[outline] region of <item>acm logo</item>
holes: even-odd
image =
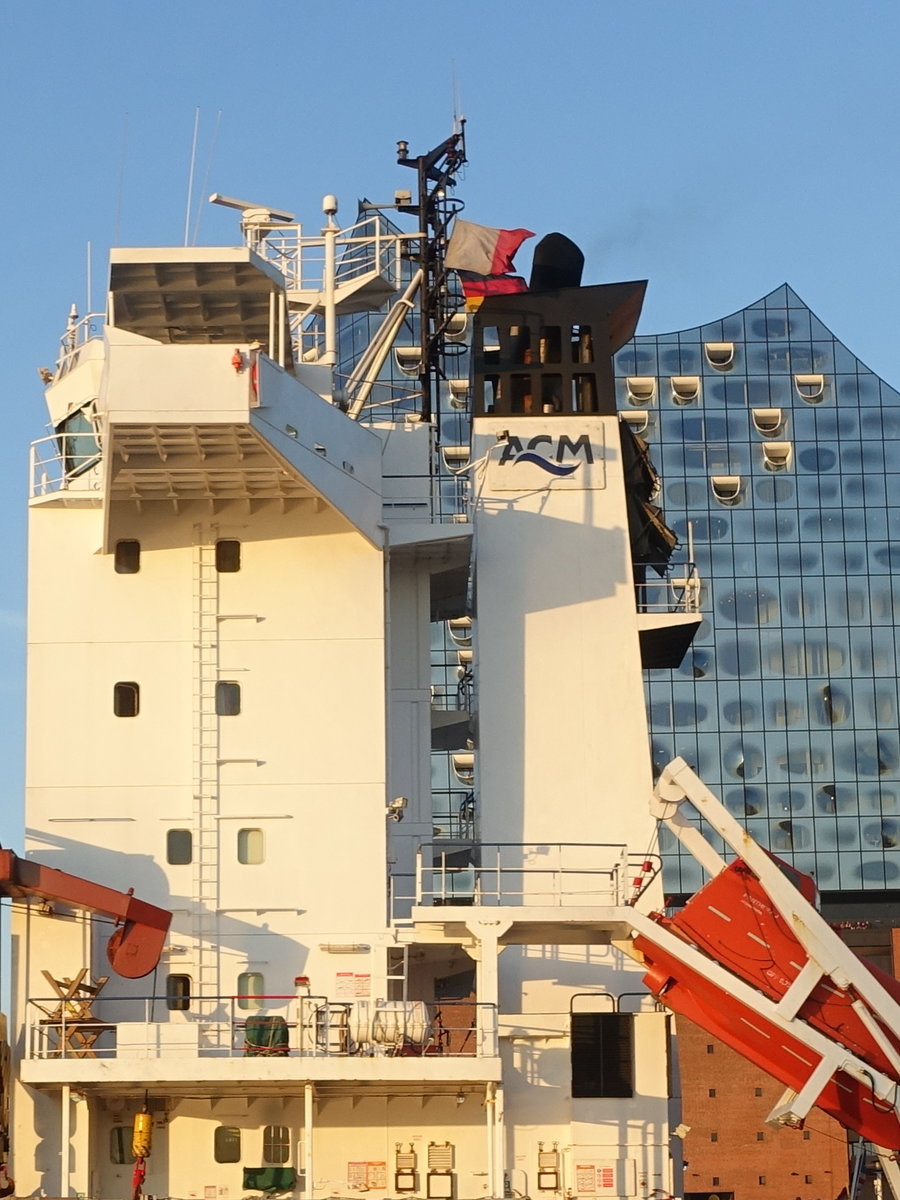
[[[555,439],[548,434],[539,434],[529,439],[524,445],[518,437],[511,435],[506,440],[498,463],[501,467],[511,464],[530,463],[557,477],[567,477],[572,475],[582,463],[589,465],[594,463],[594,455],[588,434],[583,434],[573,439],[564,433]]]

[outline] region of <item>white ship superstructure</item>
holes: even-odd
[[[269,1192],[313,1200],[356,1193],[455,1200],[516,1196],[672,1196],[668,1019],[640,984],[640,968],[618,949],[634,898],[659,905],[641,667],[678,661],[697,623],[695,582],[684,564],[655,587],[636,568],[627,471],[652,473],[614,410],[609,356],[634,332],[643,286],[566,287],[488,302],[470,328],[443,289],[444,324],[405,346],[404,321],[435,281],[427,228],[399,235],[376,216],[342,232],[330,213],[324,233],[308,238],[285,214],[242,208],[246,246],[114,249],[105,317],[71,321],[46,395],[52,434],[33,448],[31,472],[27,852],[39,861],[123,887],[174,915],[157,971],[136,981],[111,974],[101,951],[110,927],[67,908],[31,905],[15,912],[14,1017],[17,1069],[13,1147],[18,1194],[112,1198],[133,1194],[132,1128],[145,1112],[153,1133],[142,1188],[148,1196],[225,1198]],[[359,345],[356,375],[336,377],[339,322],[389,303],[373,345]],[[432,817],[432,746],[449,757],[467,796],[449,829]],[[432,691],[431,649],[447,622],[466,682],[455,708]],[[426,376],[428,344],[473,334],[474,378]],[[374,405],[371,383],[396,340],[397,360],[420,385],[414,399]],[[472,413],[471,444],[440,441],[443,406]],[[468,491],[464,508],[441,503],[446,484]]]

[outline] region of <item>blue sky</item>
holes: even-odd
[[[194,195],[215,190],[294,211],[313,230],[321,223],[320,196],[336,192],[350,224],[358,196],[385,201],[412,177],[393,162],[397,138],[422,153],[450,133],[455,89],[468,124],[469,163],[458,189],[470,220],[568,233],[587,253],[586,282],[648,277],[643,333],[693,326],[745,306],[786,280],[869,367],[900,385],[900,244],[897,237],[900,8],[895,2],[816,0],[559,0],[553,5],[533,0],[345,0],[342,4],[273,0],[257,5],[225,0],[100,0],[80,9],[52,0],[32,0],[28,6],[9,2],[0,16],[3,186],[0,203],[6,236],[2,313],[7,339],[0,495],[0,748],[0,843],[19,846],[23,757],[26,447],[43,432],[45,416],[37,367],[52,363],[70,304],[85,308],[87,243],[93,247],[94,304],[101,304],[108,246],[183,244],[195,111],[201,110]],[[207,206],[188,215],[200,242],[233,244],[239,239],[233,214]]]

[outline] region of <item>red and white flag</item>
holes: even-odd
[[[513,258],[524,240],[534,236],[533,232],[526,229],[505,230],[486,227],[456,218],[445,256],[445,266],[450,269],[466,271],[485,276],[502,275],[513,270]]]

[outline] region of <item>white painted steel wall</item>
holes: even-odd
[[[478,693],[479,733],[476,763],[482,841],[539,844],[531,865],[541,866],[541,843],[614,843],[642,856],[651,848],[655,832],[648,805],[652,784],[630,547],[617,417],[475,418],[473,437],[476,619],[475,670]],[[644,1181],[637,1194],[669,1186],[667,1041],[664,1017],[648,1011],[635,1021],[635,1095],[631,1100],[571,1098],[570,1007],[579,993],[621,995],[644,992],[636,966],[612,946],[508,946],[499,959],[501,1014],[521,1014],[502,1039],[508,1159],[534,1189],[535,1139],[571,1148],[564,1154],[565,1187],[574,1188],[578,1161],[619,1160],[622,1189]],[[596,866],[602,855],[587,848],[571,852],[570,861]]]

